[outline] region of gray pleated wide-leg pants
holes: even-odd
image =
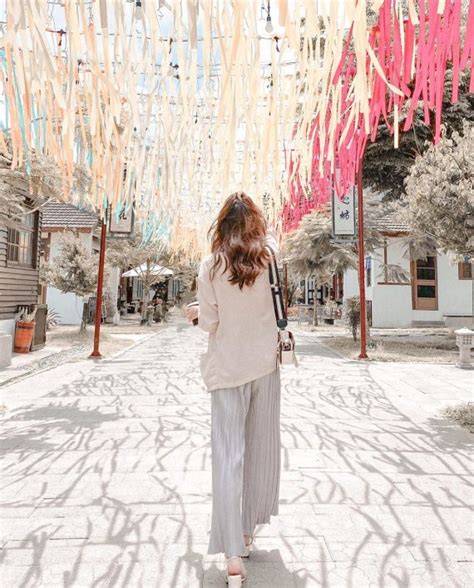
[[[270,522],[270,516],[278,514],[281,457],[280,452],[280,372],[278,367],[274,372],[238,387],[211,391],[212,490],[213,496],[211,531],[208,554],[223,553],[228,557],[241,555],[245,550],[243,534],[253,535],[256,525]]]

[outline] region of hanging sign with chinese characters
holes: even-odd
[[[132,205],[119,205],[114,209],[110,206],[109,213],[109,235],[116,237],[129,237],[133,234],[134,224],[134,210]]]
[[[355,190],[353,187],[348,194],[341,198],[338,197],[333,189],[332,196],[332,211],[333,233],[333,237],[353,237],[355,234]]]

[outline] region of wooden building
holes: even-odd
[[[0,330],[8,333],[13,336],[15,327],[14,318],[19,306],[33,305],[37,303],[40,292],[39,280],[41,213],[37,211],[25,214],[21,224],[13,229],[0,226]]]

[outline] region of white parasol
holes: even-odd
[[[139,266],[123,273],[121,277],[141,277],[147,274],[147,271],[149,275],[164,276],[171,276],[174,274],[173,270],[158,264],[153,264],[147,269],[147,265],[148,264],[144,263]]]

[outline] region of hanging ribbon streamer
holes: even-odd
[[[467,15],[465,36],[461,39],[461,0],[426,0],[417,4],[411,0],[377,0],[369,4],[378,14],[377,26],[367,28],[367,0],[317,3],[312,0],[271,0],[270,4],[247,0],[182,0],[127,2],[68,0],[52,4],[45,0],[25,0],[6,3],[6,26],[0,41],[1,58],[0,81],[5,95],[13,166],[21,166],[34,151],[53,157],[63,177],[65,197],[72,203],[101,210],[110,205],[115,211],[134,206],[137,222],[142,223],[147,239],[158,236],[176,250],[198,257],[207,247],[206,232],[224,198],[235,189],[247,191],[261,204],[272,222],[291,229],[307,211],[326,202],[333,186],[340,195],[353,184],[358,162],[368,137],[374,140],[379,120],[396,122],[408,100],[408,126],[417,102],[423,99],[427,120],[435,109],[434,127],[439,137],[443,82],[449,62],[457,84],[461,70],[471,67],[474,50],[473,2]],[[71,188],[78,167],[90,174],[90,190],[80,192]],[[453,83],[453,101],[458,97]]]
[[[448,67],[452,69],[453,82],[452,101],[457,101],[460,71],[469,69],[472,89],[474,77],[474,3],[471,2],[466,18],[464,39],[461,32],[462,0],[428,0],[418,3],[418,14],[412,0],[407,4],[398,0],[380,0],[373,6],[379,9],[377,23],[367,31],[366,78],[369,82],[368,118],[357,105],[357,78],[359,72],[354,63],[361,60],[356,53],[356,43],[350,44],[355,21],[347,36],[345,47],[331,83],[334,88],[341,88],[340,101],[336,100],[336,92],[332,91],[325,118],[318,112],[312,122],[311,133],[321,139],[313,142],[311,169],[309,175],[304,165],[305,157],[294,151],[288,170],[289,198],[283,209],[284,228],[288,231],[297,226],[300,220],[310,209],[327,204],[333,189],[340,198],[355,185],[356,174],[367,140],[375,140],[381,118],[394,135],[394,145],[398,146],[400,112],[405,105],[407,109],[403,131],[411,129],[416,108],[422,102],[425,124],[433,126],[435,143],[440,140],[444,84]],[[298,168],[298,176],[291,172]],[[305,185],[304,176],[309,178]]]

